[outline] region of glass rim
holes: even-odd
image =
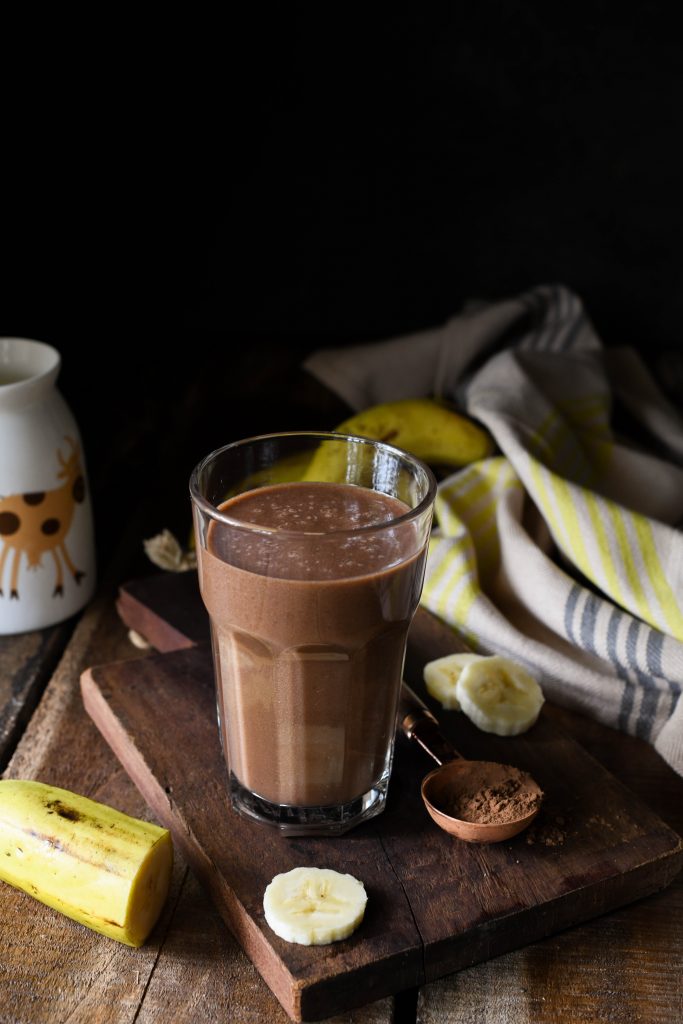
[[[352,536],[385,530],[417,519],[433,505],[437,490],[437,481],[431,469],[420,459],[405,450],[379,440],[331,431],[284,431],[251,436],[225,445],[209,453],[196,465],[191,474],[189,483],[190,495],[195,506],[216,522],[250,533],[284,538],[327,537]],[[326,531],[298,531],[266,526],[233,518],[221,511],[203,496],[199,488],[199,477],[209,463],[230,450],[259,442],[287,438],[303,438],[349,442],[382,450],[393,456],[410,463],[424,474],[427,485],[426,493],[415,507],[402,514],[378,523],[346,529]],[[240,493],[246,493],[260,488],[250,488]]]

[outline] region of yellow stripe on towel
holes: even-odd
[[[676,639],[683,640],[683,612],[659,558],[651,523],[646,517],[626,509],[609,499],[601,497],[583,486],[567,481],[528,455],[529,477],[529,490],[542,511],[558,545],[586,577],[607,593],[614,601],[651,625],[667,632]],[[590,554],[589,536],[593,539],[599,554],[599,563]],[[649,588],[645,586],[637,555],[642,559]],[[583,503],[589,519],[582,521],[578,511]],[[628,530],[629,524],[636,539],[637,549]],[[607,521],[612,528],[608,534]],[[654,604],[648,588],[656,600]]]
[[[683,642],[683,613],[680,605],[665,575],[656,547],[651,522],[644,516],[637,513],[629,512],[638,541],[644,564],[651,584],[663,613],[665,621],[672,636]],[[661,624],[648,618],[652,625]]]

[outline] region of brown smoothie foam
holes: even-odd
[[[347,803],[369,791],[383,773],[393,731],[408,628],[422,584],[426,545],[413,520],[376,530],[362,528],[392,521],[410,511],[402,501],[358,486],[317,482],[276,484],[244,493],[223,503],[219,509],[233,519],[259,526],[257,530],[213,522],[205,551],[200,550],[199,573],[202,595],[212,619],[221,728],[230,769],[242,785],[272,803],[305,806]]]

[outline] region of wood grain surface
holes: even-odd
[[[0,748],[7,777],[42,779],[90,796],[145,819],[154,816],[85,713],[79,691],[79,673],[94,663],[140,658],[114,608],[115,587],[124,577],[151,571],[141,541],[168,526],[183,538],[191,521],[184,483],[194,462],[208,450],[207,437],[224,438],[226,431],[239,429],[226,421],[223,403],[225,387],[207,365],[205,373],[186,372],[174,393],[144,394],[144,403],[127,405],[115,432],[96,447],[97,459],[91,460],[91,481],[96,498],[98,548],[106,573],[95,601],[78,621],[74,620],[45,631],[0,639]],[[0,1024],[133,1024],[137,1022],[285,1022],[287,1015],[228,932],[210,900],[178,854],[171,897],[147,945],[133,951],[84,928],[4,884],[0,884]],[[363,1008],[363,1021],[386,1024],[402,1017],[397,1000],[389,997]],[[267,405],[271,429],[278,429],[287,413],[277,396],[283,376],[277,367],[275,387],[262,375],[257,384],[273,393]],[[312,401],[329,412],[328,398],[315,388]],[[351,1014],[339,1016],[339,1024],[349,1024],[358,1018]],[[154,487],[150,487],[150,465],[154,466]],[[294,399],[291,387],[286,393],[288,403]]]
[[[0,886],[0,1021],[15,1024],[130,1024],[134,1021],[287,1021],[285,1013],[227,931],[209,899],[177,855],[172,892],[163,915],[146,945],[136,951],[86,929],[8,886]],[[5,773],[6,777],[35,778],[69,788],[145,819],[154,816],[84,711],[78,685],[80,673],[94,661],[140,659],[114,609],[110,596],[97,601],[84,615]],[[383,1000],[371,1009],[372,1024],[390,1024],[394,1000]]]
[[[230,806],[226,774],[215,724],[215,701],[209,648],[204,645],[184,651],[148,658],[131,668],[125,663],[96,667],[85,673],[82,681],[85,706],[161,821],[173,830],[174,840],[215,901],[225,921],[293,1019],[318,1019],[424,981],[420,938],[401,882],[387,865],[382,842],[373,828],[357,829],[350,836],[337,839],[285,839],[235,815]],[[262,895],[274,875],[304,863],[317,864],[363,878],[371,900],[362,929],[347,941],[322,948],[301,946],[278,939],[264,923]]]
[[[3,1024],[69,1024],[220,1021],[284,1023],[288,1017],[230,935],[204,891],[179,858],[171,900],[148,945],[135,952],[91,932],[7,886],[0,886],[0,1019]],[[555,1024],[559,1021],[622,1022],[639,1020],[656,1024],[677,1024],[683,1017],[683,875],[679,875],[667,889],[587,923],[421,987],[333,1019],[349,1024],[429,1024],[462,1022]],[[151,813],[85,714],[76,692],[80,671],[91,664],[141,656],[132,646],[107,594],[85,617],[73,636],[7,771],[13,777],[40,777],[111,802],[122,809],[148,818]],[[650,746],[569,711],[546,705],[543,714],[566,730],[680,834],[683,830],[683,779],[674,774]],[[40,649],[40,638],[25,636],[3,640],[6,664],[23,671],[22,651],[30,661]]]
[[[606,910],[667,884],[680,865],[680,843],[644,806],[637,806],[624,788],[553,725],[542,721],[537,728],[514,744],[515,762],[531,769],[550,795],[543,817],[521,841],[484,849],[460,844],[455,858],[453,841],[433,828],[424,833],[416,823],[420,809],[416,783],[425,768],[419,751],[399,748],[392,790],[401,796],[375,824],[384,849],[409,898],[424,949],[426,978],[432,978]],[[172,647],[179,633],[191,639],[183,625],[183,606],[195,583],[190,577],[159,577],[123,589],[118,605],[124,616],[142,605],[147,608],[147,630],[153,622],[154,592],[164,589],[164,616],[174,607],[178,617],[164,640],[164,618],[157,618],[155,643]],[[111,713],[109,727],[124,720],[123,730],[113,740],[130,765],[130,732],[140,734],[138,693],[132,701],[124,667],[113,667],[96,672],[86,680],[90,700],[99,693]],[[425,613],[417,618],[411,650],[419,662],[427,649],[440,654],[453,643],[452,634]],[[459,718],[455,739],[464,753],[503,759],[512,748],[509,741],[483,736]],[[163,692],[175,695],[173,660],[178,658],[179,678],[192,679],[198,675],[192,652],[149,662],[143,692],[154,691],[155,672],[163,667]],[[155,744],[150,727],[143,743],[147,760]],[[454,942],[452,921],[458,919],[461,939]],[[102,706],[93,709],[102,725]],[[242,822],[236,818],[231,827],[239,831]],[[203,705],[211,716],[211,698]],[[193,818],[193,836],[201,828]],[[128,624],[140,626],[134,615]],[[166,777],[174,770],[167,762]],[[183,722],[192,713],[185,708]],[[188,624],[199,621],[190,614]],[[162,818],[165,808],[156,806]]]
[[[41,630],[16,635],[0,637],[0,771],[5,767],[18,740],[41,696],[75,626],[75,618],[67,622]]]

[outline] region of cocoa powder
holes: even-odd
[[[454,795],[444,810],[449,815],[464,821],[480,824],[504,824],[520,819],[536,810],[541,803],[542,794],[526,774],[511,766],[501,766],[506,775],[494,785],[488,784],[484,774],[480,780],[475,777],[468,779],[468,789]]]

